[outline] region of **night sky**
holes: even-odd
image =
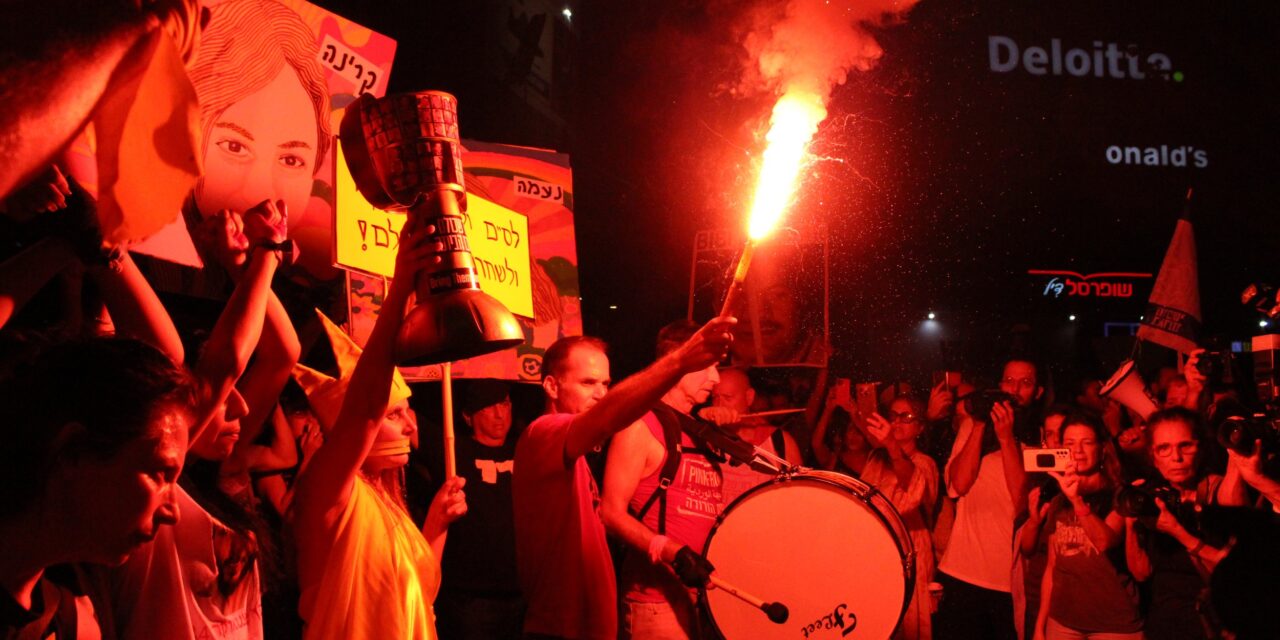
[[[947,358],[980,367],[1021,341],[1053,364],[1063,378],[1107,375],[1130,344],[1129,337],[1104,338],[1104,323],[1137,323],[1152,281],[1138,282],[1130,299],[1045,297],[1045,277],[1027,275],[1028,269],[1157,272],[1188,187],[1192,187],[1206,330],[1237,342],[1263,331],[1236,296],[1252,280],[1277,281],[1277,131],[1280,91],[1274,34],[1280,31],[1280,7],[1268,2],[1208,3],[1131,2],[1013,3],[923,0],[902,18],[870,30],[885,52],[873,70],[855,71],[835,90],[791,215],[792,221],[823,221],[831,231],[832,332],[838,373],[860,379],[923,378]],[[693,235],[699,230],[743,225],[772,95],[742,82],[753,63],[743,43],[749,30],[782,3],[658,0],[647,2],[359,2],[327,0],[317,3],[394,38],[399,44],[390,91],[444,89],[459,96],[463,137],[567,151],[573,165],[585,329],[613,342],[616,372],[632,372],[650,360],[656,329],[685,313]],[[549,108],[535,108],[523,99],[519,61],[502,45],[538,16],[557,44],[536,54],[556,60]],[[1112,45],[1135,56],[1141,80],[1124,65],[1074,76],[1061,60],[1036,67],[1032,46],[1051,52],[1055,38],[1062,53],[1081,48],[1090,65]],[[1155,163],[1126,164],[1123,148],[1157,149]],[[1170,62],[1164,70],[1147,62],[1154,53]],[[992,63],[993,37],[1006,44]],[[1167,154],[1183,147],[1186,167]],[[938,313],[937,324],[922,323],[929,310]]]

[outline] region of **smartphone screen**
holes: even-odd
[[[876,391],[878,383],[872,382],[870,383],[858,383],[856,386],[856,400],[858,409],[861,414],[865,416],[869,415],[877,411]]]

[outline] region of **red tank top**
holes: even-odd
[[[718,464],[714,464],[704,455],[694,451],[695,445],[690,437],[682,432],[680,464],[668,489],[665,502],[665,536],[701,554],[711,529],[724,506],[722,473]],[[623,593],[633,600],[644,602],[668,601],[675,596],[688,593],[668,567],[652,565],[646,554],[636,551],[628,553],[621,571]],[[633,513],[638,513],[658,487],[660,472],[667,459],[665,454],[656,471],[640,480],[629,505]],[[642,419],[655,439],[666,449],[662,424],[653,412],[649,412]],[[659,528],[659,512],[663,507],[663,500],[657,499],[641,520],[651,530],[657,532]]]

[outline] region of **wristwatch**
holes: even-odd
[[[260,248],[280,252],[280,256],[282,264],[292,265],[296,260],[297,255],[296,244],[293,239],[287,239],[280,242],[261,241],[255,244],[254,248]]]

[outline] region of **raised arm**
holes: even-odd
[[[612,389],[592,408],[574,417],[570,425],[565,443],[565,460],[566,466],[604,442],[608,437],[639,419],[667,391],[685,374],[708,367],[723,360],[732,341],[731,328],[736,322],[736,318],[715,318],[706,324],[686,342],[642,371],[625,380]]]
[[[892,436],[892,425],[878,413],[873,413],[867,418],[868,430],[871,434],[873,445],[883,449],[887,455],[891,472],[895,475],[900,489],[905,492],[910,485],[916,470],[914,463],[905,455],[899,444]]]
[[[91,265],[87,270],[87,274],[97,285],[118,334],[141,340],[158,348],[177,364],[184,363],[185,352],[177,330],[169,314],[128,253],[123,251],[118,260],[111,265]]]
[[[1020,548],[1024,555],[1029,555],[1035,552],[1042,534],[1042,530],[1049,507],[1049,503],[1040,504],[1041,487],[1032,488],[1027,499],[1029,515],[1027,519],[1021,527]]]
[[[256,445],[251,448],[247,457],[247,467],[248,471],[263,472],[291,469],[298,465],[300,461],[297,444],[287,419],[281,409],[276,405],[268,419],[272,427],[272,440],[269,446]]]
[[[110,87],[124,85],[146,69],[153,39],[166,37],[159,23],[165,10],[200,11],[197,2],[138,3],[120,2],[74,2],[67,0],[49,0],[39,3],[6,3],[6,20],[0,23],[0,89],[9,103],[0,115],[0,157],[6,158],[6,170],[0,174],[0,198],[38,173],[79,134]],[[190,30],[175,34],[181,39],[194,39],[194,33]],[[176,19],[173,24],[198,24],[198,20]],[[139,10],[140,4],[156,10]]]
[[[833,467],[839,452],[830,450],[826,444],[826,435],[831,423],[835,408],[842,407],[853,416],[853,405],[852,400],[848,398],[848,386],[841,381],[837,381],[835,385],[831,386],[826,397],[825,405],[811,436],[811,444],[815,457],[821,468],[829,469]],[[840,437],[836,442],[843,441]]]
[[[284,434],[289,435],[286,420],[277,406],[279,397],[300,354],[300,346],[292,324],[283,307],[273,293],[269,293],[264,326],[252,364],[235,385],[249,408],[248,414],[241,420],[242,434],[224,470],[258,468],[254,458],[266,458],[267,452],[274,450],[285,456],[284,460],[293,460],[284,466],[296,465],[296,448],[292,444],[292,437],[288,438],[287,446],[278,442],[270,449],[253,444],[270,419],[284,425]]]
[[[394,372],[394,349],[397,335],[403,323],[408,301],[413,292],[415,276],[425,265],[438,263],[441,259],[434,254],[443,249],[439,243],[431,241],[432,227],[402,231],[396,263],[396,276],[391,282],[372,332],[352,375],[335,424],[325,435],[323,444],[310,459],[297,481],[295,502],[303,519],[323,518],[326,524],[341,511],[348,501],[358,472],[374,442],[382,419],[386,411]]]
[[[945,478],[949,494],[956,498],[966,495],[976,481],[981,462],[982,441],[986,424],[973,419],[964,412],[963,404],[957,403],[961,423],[950,459],[944,470]]]
[[[1012,406],[1006,402],[995,404],[991,413],[992,424],[998,440],[1007,492],[1014,507],[1015,520],[1025,515],[1027,506],[1026,474],[1022,459],[1021,448],[1014,434],[1014,412]]]
[[[217,232],[220,255],[228,272],[235,272],[237,263],[247,259],[242,275],[210,335],[193,369],[195,374],[207,387],[197,410],[197,425],[191,435],[191,442],[195,441],[199,431],[207,425],[215,411],[219,411],[234,385],[245,371],[262,334],[272,279],[282,257],[276,250],[249,249],[250,242],[283,240],[283,203],[264,202],[245,214],[244,221],[275,221],[268,227],[261,227],[257,222],[243,223],[237,214],[225,211],[209,218],[205,224]]]
[[[1263,498],[1271,503],[1273,511],[1280,513],[1280,482],[1266,474],[1263,461],[1264,449],[1261,440],[1256,440],[1253,454],[1249,456],[1244,456],[1228,448],[1228,476],[1234,474],[1261,494]],[[1226,483],[1226,478],[1219,487],[1218,504],[1236,506],[1232,495],[1223,495],[1223,487]],[[1242,500],[1239,504],[1245,504]]]

